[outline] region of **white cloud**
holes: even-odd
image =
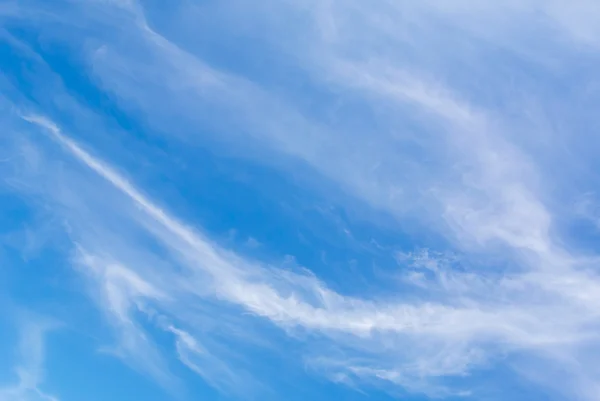
[[[436,78],[436,59],[436,28],[424,18],[436,15],[454,28],[457,43],[478,46],[474,38],[501,45],[511,44],[510,29],[539,11],[548,19],[541,27],[557,27],[578,43],[595,44],[594,4],[581,1],[568,8],[556,2],[454,2],[393,5],[331,2],[311,10],[310,3],[287,2],[278,6],[288,14],[302,9],[317,23],[304,30],[306,42],[268,31],[274,42],[298,52],[294,59],[315,83],[340,94],[341,102],[354,101],[374,113],[383,110],[381,119],[373,118],[385,128],[365,130],[319,118],[310,119],[296,109],[297,100],[213,67],[151,29],[140,8],[134,10],[136,25],[122,27],[128,40],[107,44],[94,52],[90,62],[96,78],[124,104],[142,109],[149,124],[191,143],[203,142],[185,131],[185,125],[207,124],[219,128],[227,145],[261,148],[253,157],[289,170],[289,159],[300,160],[359,199],[401,220],[408,215],[420,216],[430,230],[442,233],[460,250],[499,257],[510,266],[499,273],[486,266],[460,273],[441,265],[410,278],[423,290],[435,290],[435,297],[421,291],[419,299],[402,293],[392,299],[351,297],[336,292],[313,276],[290,272],[245,259],[221,247],[153,201],[114,168],[89,153],[48,120],[34,115],[26,119],[47,129],[52,139],[121,194],[87,220],[83,219],[72,235],[86,252],[79,262],[91,270],[102,305],[117,327],[125,356],[159,376],[168,367],[134,316],[137,311],[151,315],[155,308],[175,321],[195,313],[183,304],[208,302],[223,308],[239,308],[278,325],[291,335],[304,329],[311,337],[355,356],[359,363],[341,363],[333,357],[326,364],[336,377],[374,378],[406,386],[413,382],[423,392],[431,379],[448,375],[460,376],[506,355],[525,355],[543,364],[577,360],[580,354],[598,355],[598,313],[600,286],[596,260],[568,248],[556,232],[548,188],[553,180],[515,138],[527,128],[505,120],[502,107],[492,110],[472,100],[485,90],[463,95],[449,77]],[[219,359],[195,337],[200,328],[174,323],[169,330],[176,336],[175,347],[182,362],[212,383],[234,380],[235,369],[223,366],[220,378],[211,377],[195,358]],[[111,242],[104,237],[112,228],[97,215],[123,213],[123,232],[136,228],[156,240],[168,255],[159,255],[132,235],[121,233]],[[478,68],[471,65],[479,53],[461,50],[452,60],[476,78],[507,96],[493,79],[497,66],[482,61]],[[581,369],[572,369],[572,381],[588,388],[599,376],[586,359]],[[398,31],[388,23],[402,17],[408,27]],[[521,55],[532,44],[516,42],[513,51]],[[134,250],[147,257],[140,260],[128,256]],[[46,196],[65,202],[48,187]],[[74,194],[84,205],[90,194]],[[167,272],[152,265],[158,258]],[[409,131],[410,124],[420,126],[418,132]],[[224,117],[219,122],[209,118],[214,114]]]
[[[153,319],[152,310],[145,309],[148,300],[153,301],[168,301],[168,296],[133,271],[113,260],[91,254],[81,247],[77,247],[74,257],[74,263],[91,283],[92,296],[113,327],[118,336],[116,345],[112,347],[106,347],[102,350],[118,357],[135,370],[148,374],[161,385],[175,392],[180,391],[181,383],[170,371],[164,357],[150,336],[143,327],[144,322],[139,322],[134,315],[139,314],[147,314],[149,319]]]
[[[549,224],[548,212],[528,189],[538,185],[537,173],[527,158],[502,137],[507,127],[497,123],[498,116],[491,116],[462,100],[440,82],[427,77],[427,71],[417,75],[420,65],[389,56],[386,52],[374,56],[367,53],[358,59],[344,55],[343,48],[353,45],[351,32],[339,37],[335,46],[324,40],[299,44],[307,56],[302,67],[327,86],[335,85],[344,90],[362,90],[369,96],[379,96],[368,107],[389,107],[424,127],[420,134],[400,133],[393,135],[377,132],[355,132],[345,127],[332,127],[306,119],[294,109],[288,100],[271,94],[246,79],[216,70],[144,25],[142,29],[132,31],[152,59],[151,67],[124,49],[104,47],[93,57],[94,70],[100,80],[124,102],[132,102],[152,111],[150,118],[159,127],[166,123],[161,116],[162,106],[154,103],[155,99],[167,96],[178,99],[177,106],[168,111],[186,120],[208,123],[202,109],[233,113],[233,118],[215,124],[223,124],[223,141],[230,141],[232,146],[246,146],[256,141],[270,149],[300,159],[340,184],[353,195],[400,218],[410,214],[444,212],[451,227],[482,242],[497,238],[525,247],[543,247],[544,236]],[[409,150],[415,149],[443,159],[425,167]],[[376,29],[375,22],[359,13],[351,18],[366,29]],[[330,18],[344,19],[346,9],[339,4]],[[435,163],[455,163],[450,169],[440,169]],[[264,150],[257,157],[268,163],[272,158],[263,154]],[[529,224],[519,224],[521,219],[529,219]],[[371,49],[368,42],[361,51]],[[343,92],[351,99],[355,94]],[[302,46],[311,46],[310,52]],[[379,12],[375,9],[366,14]]]
[[[435,302],[386,299],[372,300],[349,297],[334,292],[314,277],[291,272],[284,272],[243,259],[211,242],[191,227],[180,222],[142,193],[111,167],[85,151],[53,125],[39,118],[27,118],[48,129],[53,138],[78,160],[104,178],[143,212],[144,217],[138,222],[161,242],[175,257],[183,271],[170,270],[167,280],[147,282],[131,270],[138,267],[120,267],[106,262],[100,282],[107,292],[104,307],[129,327],[135,327],[126,312],[130,305],[139,303],[156,307],[175,317],[180,313],[180,305],[160,296],[157,287],[173,298],[222,301],[239,306],[256,315],[266,318],[292,333],[299,327],[326,338],[369,361],[369,365],[349,370],[357,378],[369,372],[389,372],[375,375],[398,383],[399,377],[424,379],[448,375],[462,375],[499,354],[510,352],[552,355],[559,350],[561,355],[569,350],[594,349],[597,339],[596,314],[598,280],[592,273],[577,269],[574,261],[566,253],[560,260],[561,250],[551,243],[545,243],[550,249],[527,248],[535,254],[532,267],[523,272],[481,282],[482,288],[476,288],[459,298],[452,298],[457,288],[466,288],[473,276],[453,275],[454,285],[445,287],[447,296]],[[171,330],[178,335],[177,345],[182,361],[201,374],[205,374],[188,358],[199,353],[199,348],[184,332]],[[147,355],[152,346],[140,348],[137,341],[131,341],[132,355]],[[142,331],[121,331],[126,344],[131,333],[147,341]],[[97,270],[91,258],[80,261],[87,266]],[[517,247],[523,246],[517,241],[508,244]],[[349,368],[333,364],[331,368]],[[543,258],[555,256],[553,261]]]
[[[209,350],[205,348],[191,335],[187,332],[172,326],[168,326],[167,330],[173,333],[176,338],[176,349],[179,360],[190,369],[201,377],[208,383],[222,392],[227,394],[239,396],[246,394],[258,385],[247,373],[237,369],[233,370],[220,358],[212,354]]]
[[[46,393],[40,388],[44,379],[44,338],[48,331],[52,329],[54,324],[43,321],[27,321],[22,325],[20,343],[18,347],[19,364],[15,369],[18,379],[16,384],[8,386],[0,386],[0,401],[58,401],[58,398]]]

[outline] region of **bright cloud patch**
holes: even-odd
[[[600,13],[593,1],[449,2],[324,1],[314,2],[115,1],[27,0],[0,5],[0,123],[0,176],[2,295],[0,400],[299,400],[434,399],[597,400],[599,396],[600,315],[598,155],[597,116]]]

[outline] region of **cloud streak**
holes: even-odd
[[[223,328],[260,325],[260,337],[276,326],[290,342],[308,344],[306,357],[317,370],[340,382],[383,383],[433,395],[465,394],[469,374],[505,363],[527,377],[527,370],[540,369],[541,387],[551,387],[556,378],[548,366],[565,365],[570,372],[559,390],[579,399],[595,400],[594,383],[600,376],[591,358],[600,352],[598,258],[570,245],[557,214],[562,210],[556,191],[574,185],[553,176],[543,157],[531,151],[532,144],[548,142],[550,151],[559,153],[561,133],[546,133],[527,117],[529,109],[510,114],[525,104],[504,81],[537,89],[545,83],[516,73],[521,64],[514,68],[488,60],[515,58],[537,71],[545,69],[544,53],[572,55],[597,44],[596,30],[586,17],[595,13],[591,3],[581,1],[568,10],[556,2],[510,2],[500,5],[457,1],[417,4],[378,2],[366,7],[361,2],[291,3],[253,5],[234,4],[238,13],[232,16],[218,5],[176,4],[171,30],[158,23],[150,7],[133,2],[87,3],[68,10],[103,26],[120,27],[83,54],[90,76],[124,108],[155,129],[148,135],[163,141],[230,151],[285,174],[306,174],[323,187],[339,186],[346,202],[384,213],[394,228],[410,217],[418,222],[419,228],[440,235],[465,258],[454,266],[430,251],[398,254],[404,288],[391,294],[350,295],[309,271],[285,270],[233,252],[166,207],[167,199],[154,199],[119,171],[117,157],[109,162],[94,155],[86,132],[65,132],[53,121],[35,113],[24,117],[87,170],[74,169],[64,176],[49,176],[61,185],[40,186],[41,196],[52,199],[69,224],[76,251],[75,263],[89,279],[95,298],[120,337],[114,353],[167,386],[175,380],[168,361],[147,328],[149,322],[172,337],[174,354],[184,365],[220,389],[248,382],[248,362],[238,357],[255,339],[244,338],[230,354],[217,345],[241,341],[235,330],[204,330],[205,323]],[[296,63],[300,66],[285,71],[303,83],[303,89],[290,93],[263,75],[249,76],[218,65],[220,56],[181,38],[193,33],[202,38],[202,24],[186,22],[185,15],[205,15],[228,22],[238,32],[252,31],[254,40],[280,53],[275,63]],[[539,29],[565,33],[573,47],[552,36],[552,50],[532,51],[541,38],[534,33],[518,44],[510,39],[513,21],[528,20],[539,11],[545,18]],[[108,201],[96,203],[87,180],[90,172],[101,179]],[[284,31],[272,17],[274,12],[293,17]],[[531,93],[534,104],[544,98],[544,91]],[[54,17],[68,25],[69,14]],[[68,192],[77,182],[82,190]],[[491,15],[503,17],[492,25]],[[91,18],[90,10],[104,10]]]
[[[47,333],[53,326],[45,322],[31,321],[23,325],[21,329],[21,336],[18,348],[18,354],[20,358],[19,364],[15,370],[19,381],[13,385],[4,387],[0,387],[0,400],[5,401],[59,401],[59,399],[53,396],[48,394],[40,389],[43,382],[44,371],[43,367],[44,361],[44,338]]]
[[[411,379],[464,374],[493,357],[496,352],[531,352],[549,356],[596,343],[595,289],[599,286],[596,278],[569,267],[570,260],[560,260],[551,265],[485,283],[473,293],[457,299],[449,289],[444,302],[408,301],[389,299],[372,300],[349,297],[334,292],[314,277],[291,272],[284,272],[246,260],[217,246],[158,206],[111,167],[93,156],[67,137],[52,123],[39,117],[27,117],[28,121],[40,125],[72,156],[106,180],[144,213],[144,226],[184,264],[187,286],[172,278],[157,288],[169,292],[167,297],[180,297],[186,293],[200,300],[208,297],[238,306],[287,330],[306,329],[354,351],[367,365],[344,365],[343,369],[358,377],[371,374],[386,381],[408,383]],[[108,308],[122,323],[130,321],[125,312],[128,304],[140,302],[154,304],[166,311],[169,303],[148,283],[126,268],[105,262],[104,271]],[[200,369],[190,361],[190,353],[199,354],[193,338],[178,329],[170,328],[178,337],[177,348],[183,362],[196,372]],[[121,330],[125,343],[138,344],[129,336],[133,332],[126,328]],[[469,277],[453,277],[456,282],[469,286]],[[84,258],[80,263],[95,269],[95,264]],[[208,276],[211,284],[194,279]],[[145,355],[147,350],[137,349],[132,351]],[[548,256],[543,248],[538,257]],[[138,338],[146,337],[136,331]],[[382,349],[381,342],[389,344]],[[169,314],[178,315],[176,309]]]

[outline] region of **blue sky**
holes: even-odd
[[[600,116],[600,10],[595,0],[302,1],[124,0],[4,0],[0,10],[0,401],[251,400],[600,400],[600,261],[597,246],[600,236]]]

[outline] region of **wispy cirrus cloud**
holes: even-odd
[[[130,322],[131,317],[123,317],[126,306],[139,304],[142,311],[158,308],[174,318],[181,312],[169,304],[176,298],[217,301],[239,306],[257,316],[267,319],[291,333],[301,328],[328,339],[354,354],[354,363],[330,364],[330,368],[341,369],[353,377],[371,376],[407,387],[428,378],[462,375],[506,352],[528,353],[562,361],[573,352],[594,344],[596,337],[594,303],[597,278],[584,270],[578,269],[572,257],[552,261],[543,259],[550,251],[561,257],[559,248],[524,247],[537,256],[532,266],[524,271],[482,281],[470,292],[456,299],[454,287],[446,287],[441,301],[390,299],[363,299],[346,296],[333,291],[315,277],[283,272],[243,259],[211,242],[195,230],[179,221],[144,195],[110,166],[91,155],[62,133],[55,125],[38,117],[27,117],[29,121],[39,124],[72,156],[106,180],[143,213],[131,224],[139,224],[175,257],[183,271],[163,273],[160,283],[149,284],[128,270],[136,266],[120,267],[116,272],[114,262],[104,261],[104,277],[111,277],[104,285],[108,297],[103,307],[120,321]],[[192,336],[177,329],[167,329],[178,334],[177,347],[184,363],[196,370],[186,355],[195,343]],[[127,341],[131,332],[127,329],[120,329],[125,344],[131,343],[133,355],[148,356],[148,351],[138,347],[139,341]],[[458,274],[452,280],[471,287],[471,277]],[[96,264],[85,258],[79,262],[95,271]],[[152,289],[158,286],[169,295],[165,299]],[[425,383],[415,388],[425,392]],[[181,354],[184,344],[188,352]],[[102,248],[100,252],[114,252]]]
[[[339,187],[345,204],[382,212],[395,228],[409,220],[416,233],[426,231],[442,237],[463,259],[455,265],[422,253],[403,253],[401,281],[416,285],[392,293],[347,294],[315,272],[287,271],[233,252],[170,210],[167,199],[153,199],[119,171],[119,158],[106,156],[105,162],[83,147],[106,135],[82,118],[90,133],[73,130],[67,135],[50,119],[30,114],[26,119],[87,170],[72,167],[66,173],[52,164],[52,158],[63,159],[33,139],[29,145],[40,154],[36,175],[18,170],[19,181],[26,182],[68,222],[69,234],[79,250],[74,262],[89,280],[92,294],[118,334],[116,353],[135,368],[165,383],[175,381],[166,354],[151,336],[149,325],[173,336],[172,350],[182,363],[218,388],[253,386],[252,365],[243,355],[254,346],[268,348],[251,333],[235,332],[259,324],[258,336],[270,338],[273,325],[291,342],[305,344],[306,363],[336,381],[383,384],[438,396],[467,395],[474,386],[468,375],[506,365],[535,382],[577,399],[595,399],[598,374],[593,359],[598,353],[598,263],[594,253],[572,246],[571,233],[564,229],[561,213],[570,206],[559,191],[584,191],[586,187],[554,165],[570,173],[593,161],[554,157],[581,146],[569,136],[574,129],[552,130],[556,121],[572,123],[574,116],[590,118],[590,100],[570,93],[568,100],[559,99],[545,81],[560,76],[551,57],[563,56],[566,66],[576,68],[594,45],[597,32],[590,22],[594,5],[582,1],[567,9],[555,2],[464,3],[434,3],[295,2],[221,5],[192,2],[175,2],[168,17],[157,16],[153,7],[143,2],[66,3],[66,14],[53,14],[55,22],[94,40],[74,43],[92,80],[123,110],[144,122],[151,139],[212,149],[268,166],[284,175],[309,177],[307,190],[328,192],[322,187]],[[225,56],[210,47],[244,34],[260,45],[252,57],[238,61],[248,69],[246,73],[222,61]],[[58,116],[83,110],[58,83],[62,101],[49,101]],[[251,61],[275,53],[274,68],[280,75],[261,74]],[[198,20],[232,27],[227,38],[212,36]],[[545,108],[569,101],[580,105],[550,116]],[[534,46],[544,40],[539,32],[558,32],[541,49]],[[556,371],[547,366],[567,366],[557,387]],[[72,23],[74,15],[90,23],[90,29]],[[515,32],[522,32],[528,40],[514,41]],[[40,173],[53,184],[41,186]],[[533,25],[514,26],[519,21],[533,21]],[[98,187],[107,199],[97,201]],[[595,141],[581,140],[594,149]]]
[[[48,331],[52,329],[54,325],[50,322],[38,321],[27,321],[22,325],[19,344],[17,348],[19,361],[15,370],[18,380],[16,384],[5,386],[0,386],[0,400],[5,401],[58,401],[58,399],[42,390],[41,388],[44,381],[44,367],[45,337]]]

